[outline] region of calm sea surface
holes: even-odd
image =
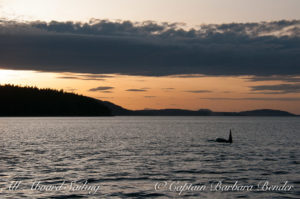
[[[59,118],[0,118],[0,198],[177,198],[300,198],[300,118],[288,117],[127,117]],[[233,143],[229,144],[216,143],[211,141],[217,137],[228,138],[229,129],[232,129]],[[270,190],[276,186],[286,190]]]

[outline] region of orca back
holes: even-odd
[[[219,142],[228,143],[232,143],[233,142],[232,137],[231,128],[230,131],[228,140],[223,138],[216,138],[216,140],[214,141]]]
[[[216,138],[216,140],[214,141],[219,142],[227,142],[229,141],[223,138]]]

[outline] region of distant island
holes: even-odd
[[[0,116],[296,116],[296,115],[285,111],[266,109],[237,112],[215,112],[208,109],[202,109],[195,111],[191,110],[175,109],[145,110],[129,110],[107,101],[100,100],[85,96],[59,90],[49,89],[40,89],[36,87],[23,87],[12,85],[0,85]]]
[[[278,110],[264,109],[247,111],[237,112],[215,112],[208,109],[202,109],[195,111],[191,110],[177,109],[170,109],[148,110],[128,110],[114,104],[110,102],[104,101],[103,103],[109,107],[112,111],[113,116],[114,115],[125,116],[297,116],[297,115],[284,111]]]

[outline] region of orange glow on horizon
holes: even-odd
[[[63,89],[67,91],[85,95],[99,99],[112,102],[125,108],[135,110],[149,108],[154,109],[175,108],[195,110],[205,108],[217,111],[237,111],[259,109],[263,108],[278,109],[287,111],[298,114],[300,113],[300,100],[266,100],[270,98],[300,98],[299,93],[291,94],[254,94],[249,87],[259,85],[270,85],[283,83],[279,81],[255,82],[246,81],[245,76],[239,77],[216,77],[210,76],[188,77],[178,77],[174,76],[158,77],[131,76],[111,74],[107,75],[68,73],[54,73],[31,71],[5,70],[0,70],[0,84],[14,84],[24,86],[36,86],[40,88],[44,88]],[[100,91],[90,91],[90,89],[100,87]],[[132,92],[127,90],[133,89]]]

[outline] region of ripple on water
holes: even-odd
[[[1,186],[12,180],[21,180],[29,184],[36,179],[51,185],[58,184],[62,182],[81,181],[87,180],[90,184],[102,186],[97,196],[81,191],[75,193],[67,192],[34,192],[29,188],[2,194],[4,198],[127,198],[271,198],[299,198],[299,149],[300,139],[298,131],[300,127],[299,118],[213,117],[114,117],[104,118],[0,118],[0,166]],[[225,193],[211,192],[187,192],[182,195],[168,190],[154,191],[154,184],[161,181],[200,184],[208,184],[220,181],[231,184],[238,180],[242,184],[256,184],[264,179],[279,184],[286,180],[298,187],[293,191],[288,193],[276,192],[229,192]],[[228,129],[232,129],[234,141],[231,145],[207,141],[218,137],[228,136]]]

